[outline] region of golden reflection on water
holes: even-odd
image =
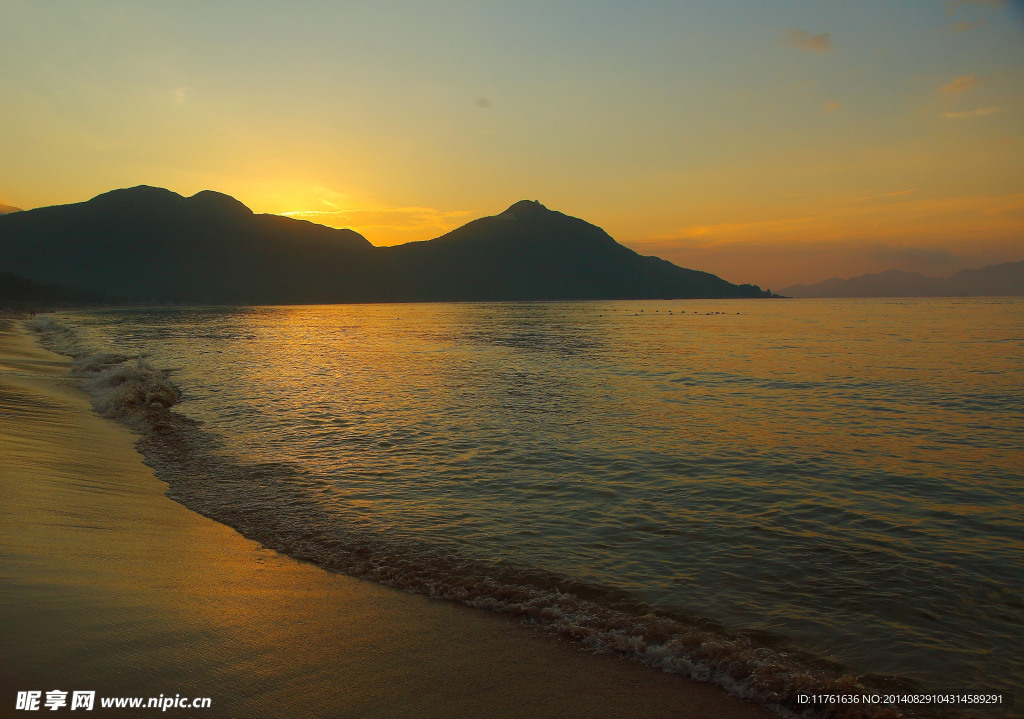
[[[263,548],[161,496],[165,488],[132,450],[133,435],[88,411],[86,399],[67,382],[20,361],[13,377],[0,370],[0,416],[18,418],[0,425],[4,511],[0,527],[0,612],[6,621],[0,643],[0,686],[7,702],[24,690],[90,690],[100,697],[176,695],[211,698],[216,717],[289,716],[516,716],[554,711],[560,716],[600,717],[625,697],[646,714],[659,715],[686,706],[695,713],[712,712],[753,719],[765,713],[729,701],[724,695],[603,658],[574,654],[499,620],[319,570]],[[0,355],[8,351],[0,335]],[[40,376],[25,379],[26,369]]]
[[[398,553],[410,545],[438,545],[484,559],[504,559],[632,592],[651,603],[790,637],[806,648],[874,669],[940,678],[953,665],[964,677],[1015,673],[1007,605],[993,586],[1019,596],[1024,584],[1020,470],[1024,397],[1024,315],[1020,300],[614,302],[261,308],[134,318],[133,342],[177,373],[189,396],[181,408],[225,440],[223,453],[266,466],[262,482],[273,484],[277,465],[327,515],[380,539]],[[934,655],[935,641],[956,634],[962,646],[983,646],[995,658],[979,663],[973,653]],[[896,596],[925,613],[908,616],[890,606]],[[314,519],[298,513],[291,519],[299,536]]]

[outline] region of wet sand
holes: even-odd
[[[69,374],[68,359],[41,349],[21,319],[0,319],[0,716],[29,715],[14,711],[17,691],[96,690],[98,715],[100,697],[211,697],[210,710],[169,709],[167,716],[240,717],[705,717],[749,719],[771,715],[711,687],[610,656],[593,655],[519,625],[519,621],[421,597],[325,571],[274,552],[170,500],[133,446],[135,437],[125,428],[98,416]],[[164,714],[157,709],[108,711],[121,717]]]

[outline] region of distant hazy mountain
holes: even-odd
[[[477,220],[434,240],[378,249],[359,234],[274,215],[257,215],[229,196],[205,190],[188,199],[165,189],[142,186],[106,193],[84,203],[36,209],[0,216],[0,271],[142,302],[257,303],[615,298],[756,297],[767,295],[752,285],[734,285],[708,273],[684,269],[655,257],[643,257],[617,243],[600,228],[529,201],[518,202],[500,215]]]
[[[877,274],[868,274],[846,280],[835,278],[813,285],[794,285],[781,291],[782,295],[793,297],[823,298],[865,297],[988,296],[1007,296],[1024,295],[1024,261],[987,266],[976,270],[964,270],[946,278],[931,277],[918,273],[893,270]]]
[[[16,207],[10,206],[0,203],[0,215],[9,214],[7,213],[18,212],[22,210]]]
[[[950,277],[947,281],[950,285],[952,294],[970,296],[1017,296],[1024,295],[1024,261],[991,265],[975,270],[963,270]]]

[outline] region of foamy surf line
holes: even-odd
[[[802,653],[764,646],[747,636],[732,632],[711,621],[657,610],[620,591],[582,583],[547,572],[500,562],[483,561],[420,543],[409,545],[348,519],[326,513],[313,498],[297,490],[293,480],[303,469],[290,464],[248,464],[225,454],[218,438],[199,424],[172,409],[183,397],[166,373],[140,357],[94,352],[84,345],[73,328],[47,319],[35,323],[47,348],[72,357],[74,371],[93,398],[94,406],[103,416],[120,421],[140,433],[137,446],[158,477],[169,484],[167,495],[193,510],[228,525],[269,548],[332,570],[432,597],[450,600],[475,608],[516,616],[592,651],[614,653],[658,669],[717,685],[736,697],[754,701],[785,716],[818,717],[830,716],[859,717],[926,716],[924,712],[875,704],[824,706],[802,700],[814,695],[865,696],[916,691],[912,684],[894,678],[859,674],[843,666]]]

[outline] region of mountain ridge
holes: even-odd
[[[762,297],[770,295],[753,285],[734,285],[708,273],[681,268],[658,258],[644,257],[619,244],[599,227],[528,200],[516,202],[500,214],[475,220],[432,240],[377,248],[358,233],[276,215],[255,214],[239,200],[207,189],[188,198],[166,189],[143,185],[106,192],[87,201],[0,216],[0,271],[138,302],[230,303],[237,304],[713,297]]]
[[[896,270],[866,274],[847,279],[831,278],[820,283],[792,285],[780,291],[784,296],[811,298],[851,298],[910,297],[1015,296],[1024,295],[1024,261],[988,265],[981,268],[962,270],[946,278],[933,277],[921,273]]]

